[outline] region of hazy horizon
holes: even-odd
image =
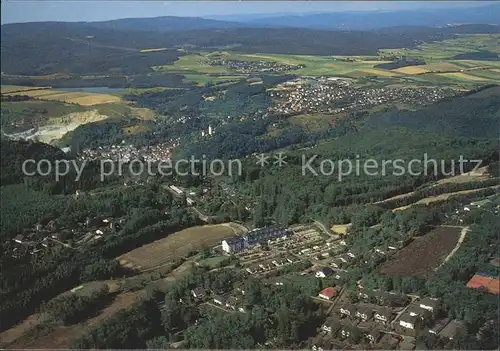
[[[126,18],[150,18],[163,16],[196,17],[210,18],[219,16],[248,15],[299,14],[303,13],[365,11],[394,11],[486,6],[497,2],[493,1],[466,1],[460,2],[438,1],[321,1],[314,2],[306,1],[182,1],[65,1],[39,0],[33,1],[11,0],[7,2],[1,1],[1,24],[52,21],[76,22],[81,21],[102,21]]]

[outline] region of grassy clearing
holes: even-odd
[[[347,224],[333,225],[331,228],[331,230],[335,233],[339,234],[346,235],[348,230],[352,225],[353,224],[349,223]]]
[[[173,234],[163,239],[161,239],[133,250],[117,258],[122,265],[139,269],[146,269],[163,265],[173,260],[187,256],[190,252],[202,249],[203,247],[207,247],[215,245],[225,238],[235,234],[238,232],[236,228],[228,224],[221,224],[217,225],[206,225],[189,228]]]
[[[134,135],[136,134],[150,131],[150,129],[143,125],[136,125],[128,127],[127,127],[123,129],[124,134],[127,135]]]
[[[325,115],[317,113],[319,114],[305,114],[292,116],[287,120],[292,124],[299,125],[305,128],[310,131],[315,131],[323,129],[328,127],[328,123],[332,118],[334,116]]]

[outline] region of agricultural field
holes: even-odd
[[[458,227],[438,227],[425,235],[414,239],[409,245],[399,251],[387,261],[381,265],[380,270],[381,273],[393,276],[417,276],[424,277],[440,265],[457,244],[462,228]]]
[[[486,78],[475,76],[471,74],[460,72],[455,72],[451,73],[439,73],[438,75],[453,79],[459,80],[461,81],[465,80],[466,81],[488,81],[488,79]]]
[[[386,49],[380,50],[379,55],[384,56],[392,55],[423,58],[427,62],[437,61],[445,59],[452,60],[454,56],[468,53],[489,52],[500,54],[500,34],[469,34],[465,35],[461,35],[457,38],[436,42],[419,44],[416,49],[399,48],[401,49]]]
[[[208,74],[213,75],[230,74],[234,72],[223,66],[212,66],[208,65],[208,61],[215,58],[220,59],[246,61],[260,61],[275,62],[290,65],[305,65],[305,67],[297,70],[289,71],[289,73],[300,75],[318,76],[331,75],[367,75],[397,76],[397,73],[392,73],[386,70],[374,69],[374,65],[390,62],[377,60],[372,57],[367,57],[365,61],[362,56],[358,57],[355,61],[344,61],[344,58],[328,56],[294,55],[276,54],[247,54],[224,52],[214,52],[210,53],[201,53],[197,55],[190,55],[181,57],[174,65],[153,66],[154,70],[176,72],[186,74]],[[233,78],[230,76],[221,76],[217,79],[228,79]],[[369,70],[363,74],[362,70]]]
[[[11,96],[22,95],[26,95],[39,100],[58,101],[71,104],[76,104],[82,106],[91,106],[100,104],[113,103],[121,101],[120,97],[116,95],[108,94],[81,92],[70,92],[51,88],[49,89],[42,89],[22,91],[22,94],[18,92],[5,93],[5,95]]]
[[[199,226],[186,229],[154,242],[140,247],[129,252],[117,258],[122,265],[142,270],[160,266],[168,263],[177,258],[181,258],[186,256],[191,252],[218,244],[223,239],[229,237],[240,232],[234,225],[228,224],[209,225]]]
[[[463,68],[448,62],[440,62],[438,63],[432,63],[423,65],[413,66],[408,66],[395,69],[391,70],[392,72],[396,72],[404,74],[413,75],[434,72],[440,72],[459,71]]]

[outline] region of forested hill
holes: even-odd
[[[379,49],[402,48],[414,48],[418,43],[452,38],[457,33],[500,33],[500,26],[472,25],[442,28],[420,27],[391,28],[375,31],[333,31],[292,28],[238,28],[204,29],[160,32],[156,31],[99,28],[95,23],[44,22],[2,25],[1,38],[1,51],[2,71],[7,74],[44,75],[60,72],[94,72],[110,73],[113,68],[120,67],[123,72],[133,62],[144,62],[144,67],[140,71],[151,70],[150,66],[173,63],[182,53],[174,49],[179,46],[188,46],[200,49],[230,47],[235,51],[255,53],[308,54],[313,55],[376,55]],[[140,50],[146,48],[170,48],[166,50],[152,53],[141,53]],[[117,58],[123,58],[125,64],[121,63]],[[73,67],[78,62],[78,67]]]
[[[22,165],[25,160],[32,159],[36,161],[46,159],[50,161],[66,159],[65,154],[59,149],[50,145],[36,142],[26,141],[14,141],[6,139],[2,139],[0,143],[1,156],[0,167],[2,171],[1,173],[0,184],[3,185],[21,182],[24,177],[22,170]]]
[[[368,119],[365,128],[369,130],[390,128],[394,126],[400,126],[415,130],[422,132],[439,133],[450,136],[478,138],[478,137],[493,138],[498,138],[498,124],[500,120],[500,95],[493,95],[486,98],[474,98],[474,94],[466,97],[458,97],[432,105],[416,111],[403,111],[396,109],[371,115]],[[494,87],[487,90],[498,91],[498,87]]]

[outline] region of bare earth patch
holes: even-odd
[[[438,227],[422,237],[418,237],[406,247],[400,250],[380,267],[380,272],[389,275],[396,276],[400,275],[405,276],[418,276],[425,277],[427,273],[434,271],[454,248],[458,241],[462,228],[458,227]]]

